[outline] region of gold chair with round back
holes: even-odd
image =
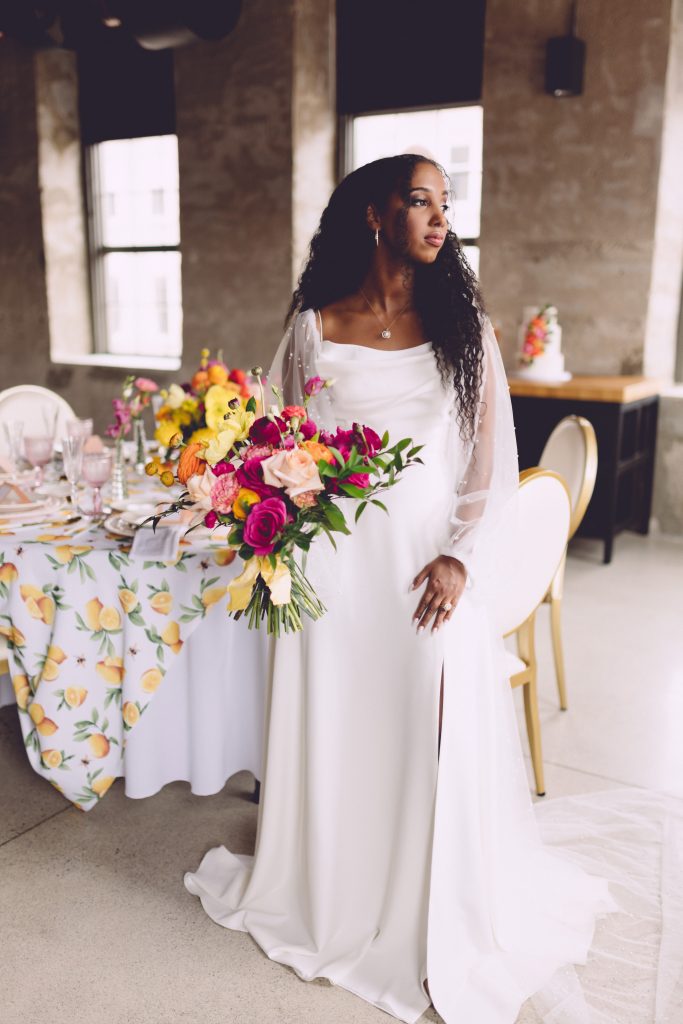
[[[520,473],[520,487],[509,515],[504,516],[495,543],[496,586],[493,613],[496,628],[503,637],[516,634],[518,654],[506,651],[507,667],[512,687],[522,686],[527,730],[537,795],[545,795],[537,688],[537,665],[534,634],[536,610],[542,603],[565,552],[570,525],[571,503],[567,486],[559,474],[538,467]]]
[[[553,430],[544,448],[539,461],[541,467],[559,473],[566,481],[572,503],[569,539],[573,537],[584,516],[594,490],[598,461],[597,441],[593,425],[584,417],[572,415],[561,420]],[[561,710],[567,710],[566,682],[561,625],[562,603],[566,557],[566,553],[544,599],[550,606],[553,653]]]

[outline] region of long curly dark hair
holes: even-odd
[[[376,242],[366,220],[367,207],[371,204],[381,213],[386,207],[390,196],[396,192],[401,196],[407,213],[414,170],[420,163],[431,163],[449,180],[443,168],[433,160],[417,154],[404,154],[371,162],[350,173],[334,190],[310,244],[308,258],[292,298],[284,325],[299,311],[310,308],[320,309],[358,291],[370,267]],[[476,277],[468,264],[456,233],[449,231],[434,263],[413,265],[413,303],[427,339],[432,343],[444,381],[452,383],[456,391],[460,430],[464,440],[472,438],[481,382],[483,350],[482,331],[485,310]]]

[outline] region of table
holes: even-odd
[[[196,793],[218,792],[229,776],[244,768],[260,775],[267,637],[229,618],[225,612],[227,583],[241,569],[239,559],[228,565],[226,544],[182,540],[178,558],[171,563],[142,561],[130,555],[130,542],[89,524],[43,526],[11,532],[0,521],[0,632],[7,640],[13,694],[17,704],[28,757],[34,769],[80,809],[89,811],[102,799],[117,776],[125,775],[127,795],[146,797],[176,778],[190,781]]]
[[[660,384],[655,380],[634,376],[576,376],[566,382],[550,384],[509,377],[521,470],[537,464],[549,435],[560,420],[571,414],[585,416],[592,424],[596,433],[598,448],[598,469],[594,493],[576,535],[602,539],[604,547],[603,562],[611,562],[615,535],[623,529],[633,529],[647,535],[651,511]]]

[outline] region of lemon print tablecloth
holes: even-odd
[[[127,737],[140,723],[188,638],[209,616],[228,627],[226,586],[239,568],[239,558],[232,565],[226,544],[194,544],[189,540],[181,541],[179,555],[173,563],[144,561],[130,555],[130,542],[112,536],[100,527],[75,528],[57,524],[14,533],[0,527],[0,633],[7,641],[10,672],[28,757],[33,768],[79,808],[87,811],[97,804],[117,776],[121,775]]]

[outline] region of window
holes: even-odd
[[[104,141],[88,147],[86,157],[90,228],[90,251],[95,349],[97,353],[126,356],[179,358],[182,350],[181,258],[180,249],[178,155],[177,139],[175,135]]]
[[[376,159],[404,152],[417,152],[433,157],[445,168],[451,179],[452,194],[449,215],[451,225],[461,240],[468,260],[473,270],[478,274],[482,163],[483,109],[478,104],[429,110],[410,111],[354,116],[350,123],[350,170]]]

